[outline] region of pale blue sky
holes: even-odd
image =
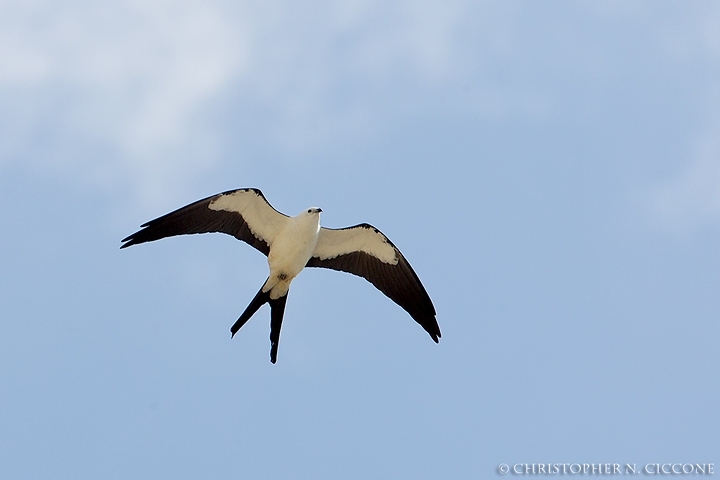
[[[0,283],[3,333],[0,337],[0,477],[45,479],[274,478],[422,479],[495,477],[499,463],[666,462],[718,463],[720,298],[720,5],[710,1],[379,2],[88,1],[84,2],[14,1],[0,3],[0,209],[5,225],[0,236]],[[362,279],[330,271],[303,271],[290,290],[277,365],[269,364],[269,309],[263,308],[231,341],[229,329],[267,276],[266,258],[228,236],[204,235],[169,239],[120,251],[120,239],[137,230],[141,223],[210,194],[238,187],[259,187],[274,206],[289,215],[315,204],[323,208],[323,225],[336,228],[368,221],[385,232],[409,259],[435,302],[443,337],[437,346],[407,314]]]

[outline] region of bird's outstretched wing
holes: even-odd
[[[363,277],[410,314],[412,318],[424,328],[435,342],[442,336],[436,318],[436,312],[431,300],[415,272],[402,254],[382,232],[367,223],[341,229],[321,229],[317,245],[313,254],[306,266],[327,268],[342,271]]]
[[[267,201],[259,189],[239,189],[225,192],[200,200],[141,225],[142,229],[122,240],[123,244],[120,248],[178,235],[217,232],[229,234],[249,244],[267,256],[271,244],[288,219],[288,217],[274,209]]]

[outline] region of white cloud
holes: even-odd
[[[0,6],[0,93],[6,106],[2,114],[3,129],[12,131],[12,141],[3,142],[0,152],[5,161],[27,161],[28,166],[103,181],[118,175],[131,175],[139,189],[158,182],[176,169],[192,172],[205,167],[197,161],[211,161],[213,157],[187,154],[207,142],[207,135],[195,135],[193,130],[200,123],[194,118],[205,102],[226,87],[246,69],[249,44],[239,20],[232,29],[221,12],[210,3],[201,1],[103,2],[70,4],[59,2],[2,2]]]
[[[687,160],[676,177],[668,180],[652,189],[650,198],[653,212],[663,226],[679,232],[686,232],[704,225],[720,222],[720,85],[715,77],[702,80],[699,85],[705,86],[705,91],[698,92],[698,96],[706,101],[702,102],[704,109],[698,112],[698,116],[706,121],[700,123],[700,131],[694,135],[695,139],[688,150]],[[670,35],[666,46],[673,55],[701,60],[707,71],[714,73],[720,72],[720,21],[720,8],[715,4],[707,4],[700,15],[692,19],[697,23],[688,25],[683,38],[676,32]]]
[[[677,231],[685,231],[712,222],[720,221],[720,128],[717,128],[696,143],[690,164],[686,166],[679,176],[655,188],[652,193],[652,206],[662,225]]]
[[[131,182],[139,198],[152,203],[154,196],[167,197],[196,175],[214,168],[220,161],[225,132],[212,116],[228,98],[249,109],[245,114],[263,116],[252,133],[289,152],[312,149],[334,141],[371,134],[380,119],[398,112],[407,115],[428,110],[427,92],[461,88],[475,74],[487,54],[511,50],[515,9],[505,2],[435,1],[428,0],[391,2],[350,0],[306,3],[271,1],[257,3],[217,0],[151,1],[128,0],[71,2],[12,0],[0,3],[0,99],[5,107],[0,112],[0,164],[22,164],[26,168],[82,182],[110,186]],[[475,84],[473,92],[459,107],[495,117],[512,110],[524,115],[547,109],[547,100],[535,92],[517,93]]]

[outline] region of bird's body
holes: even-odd
[[[304,269],[314,252],[318,241],[320,230],[320,208],[312,208],[302,212],[295,217],[289,218],[284,228],[280,231],[270,247],[268,262],[270,270],[269,278],[263,288],[265,292],[270,292],[270,298],[275,299],[286,295],[292,280]]]
[[[271,362],[275,363],[285,305],[291,282],[306,267],[320,267],[343,271],[363,277],[403,308],[437,341],[441,335],[436,319],[434,306],[417,276],[400,252],[380,231],[368,224],[361,224],[343,229],[329,229],[320,226],[320,208],[312,207],[292,218],[275,211],[258,189],[239,189],[218,194],[196,202],[144,224],[142,229],[123,240],[122,248],[171,236],[196,233],[219,232],[230,234],[256,248],[267,256],[270,273],[266,281],[240,317],[231,328],[233,336],[264,303],[271,305]]]

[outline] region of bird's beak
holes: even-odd
[[[322,213],[323,210],[321,208],[317,208],[317,213]]]

